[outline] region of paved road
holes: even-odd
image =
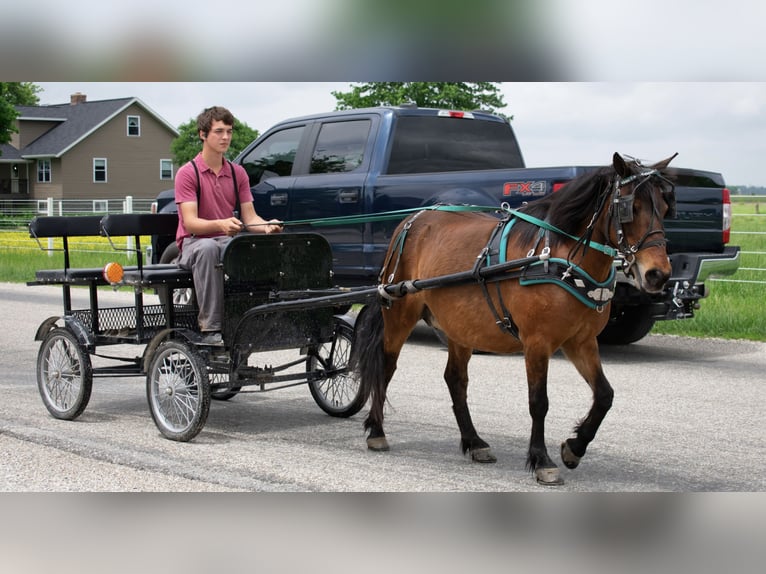
[[[328,417],[316,405],[305,387],[262,393],[241,394],[229,402],[213,402],[206,427],[193,442],[180,444],[162,438],[151,420],[142,379],[96,379],[89,407],[76,422],[57,421],[46,413],[36,389],[35,368],[38,345],[32,338],[42,320],[61,311],[60,289],[1,283],[0,371],[0,491],[543,491],[523,468],[530,426],[522,357],[476,355],[471,362],[470,400],[476,426],[500,460],[494,465],[475,465],[459,453],[457,429],[441,374],[447,351],[425,333],[416,333],[404,350],[399,369],[390,389],[386,426],[392,449],[389,453],[371,453],[365,447],[361,413],[346,421]],[[579,469],[563,471],[564,491],[763,491],[766,484],[763,395],[766,378],[766,344],[651,336],[638,344],[604,351],[602,360],[616,393],[614,406]],[[546,431],[552,452],[590,405],[588,389],[568,362],[557,355],[550,368],[550,407]],[[100,299],[106,304],[130,304],[131,294],[106,292]],[[86,308],[84,291],[75,293],[75,307]],[[130,347],[113,352],[136,352]]]

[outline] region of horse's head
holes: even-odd
[[[616,173],[612,187],[607,219],[607,235],[625,260],[625,272],[634,278],[641,289],[651,293],[660,292],[670,276],[672,270],[667,254],[663,218],[675,216],[675,197],[672,185],[661,173],[677,154],[648,167],[635,160],[627,161],[615,152],[613,159],[613,166]]]

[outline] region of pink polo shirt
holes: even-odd
[[[198,216],[204,219],[212,220],[232,217],[236,206],[235,187],[231,175],[231,168],[227,160],[217,175],[206,165],[200,152],[193,160],[199,171],[200,185],[200,199],[198,207]],[[175,179],[175,203],[197,202],[197,177],[193,167],[190,163],[186,163],[177,171]],[[233,164],[236,175],[240,204],[252,202],[248,175],[242,166]],[[178,209],[179,221],[176,237],[177,245],[181,248],[183,239],[192,235],[185,228],[180,208]],[[210,237],[224,235],[219,233],[198,237]]]

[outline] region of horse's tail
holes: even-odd
[[[354,340],[349,361],[349,367],[351,371],[358,373],[361,396],[368,396],[371,400],[370,412],[364,424],[365,430],[369,430],[373,422],[382,423],[383,413],[383,402],[378,397],[384,396],[386,384],[386,373],[383,341],[384,335],[384,323],[380,301],[376,300],[364,307],[356,322]]]

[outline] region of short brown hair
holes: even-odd
[[[214,121],[222,121],[225,125],[233,126],[235,118],[229,110],[223,107],[217,106],[213,106],[205,109],[197,116],[197,129],[207,135]]]

